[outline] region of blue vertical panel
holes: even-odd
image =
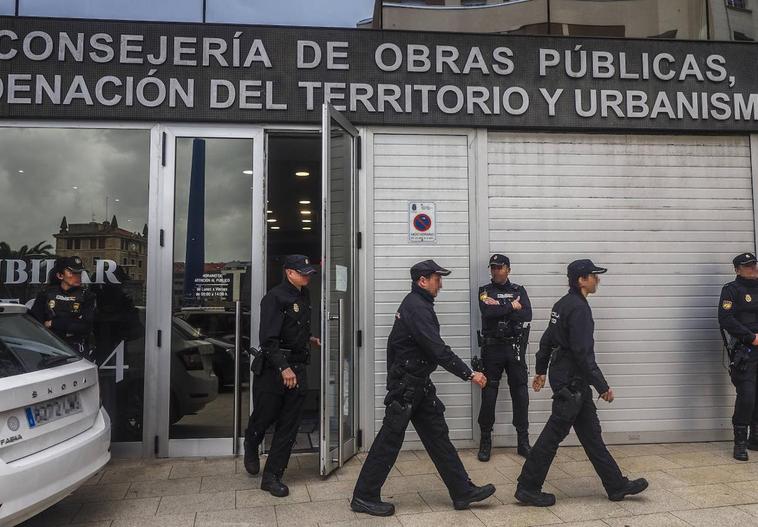
[[[15,15],[15,0],[0,0],[0,15]]]
[[[20,0],[20,7],[19,14],[25,16],[86,18],[130,20],[161,21],[192,22],[202,22],[202,0],[64,0]]]
[[[186,305],[195,299],[196,279],[204,275],[205,251],[204,235],[205,225],[205,141],[201,139],[193,139],[191,172],[188,205],[184,286],[183,291]]]
[[[207,22],[304,26],[347,27],[355,28],[359,21],[372,17],[375,0],[333,0],[318,2],[311,0],[207,0]]]

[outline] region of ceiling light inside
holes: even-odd
[[[310,231],[311,229],[311,227],[302,227],[302,230],[306,231]]]
[[[313,213],[309,210],[302,210],[300,211],[301,215],[310,215]]]
[[[302,219],[301,221],[304,223],[310,223],[313,221],[310,219]]]
[[[299,171],[295,172],[295,175],[298,177],[306,177],[310,175],[310,171],[306,171],[302,170],[304,171]]]
[[[273,223],[277,222],[277,220],[273,218],[270,218],[266,220],[268,221],[266,222]]]
[[[300,199],[299,204],[306,205],[312,204],[310,200],[301,200]]]
[[[270,226],[271,230],[278,230],[281,228],[278,226],[271,226],[271,228]]]
[[[253,171],[251,170],[243,170],[242,173],[246,175],[252,175],[253,173]]]

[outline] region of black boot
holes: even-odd
[[[748,440],[747,436],[748,432],[748,427],[745,425],[734,425],[734,446],[733,455],[734,459],[741,461],[748,461],[748,454],[747,452]]]
[[[614,501],[622,501],[626,496],[638,494],[645,490],[648,486],[648,482],[643,477],[632,481],[627,480],[625,485],[620,489],[608,494],[609,500]]]
[[[459,510],[468,509],[472,503],[483,501],[494,494],[496,490],[495,486],[491,484],[487,484],[483,486],[473,486],[466,495],[459,497],[453,501],[454,509]]]
[[[258,445],[254,446],[247,438],[244,442],[244,466],[247,472],[252,475],[257,475],[260,470],[260,462],[258,452]]]
[[[360,498],[353,496],[351,503],[351,509],[355,512],[365,513],[374,516],[391,516],[396,512],[393,503],[383,502],[379,499],[375,500],[369,500]]]
[[[490,460],[492,444],[491,430],[487,431],[482,431],[481,433],[480,446],[478,454],[478,460],[482,462],[486,462]]]
[[[518,436],[517,443],[517,454],[525,458],[529,455],[531,448],[529,442],[529,438],[528,431],[517,432]]]
[[[747,448],[754,451],[758,450],[758,423],[753,423],[750,427],[750,433]]]
[[[538,507],[546,507],[554,505],[556,501],[555,495],[539,491],[535,491],[529,490],[519,485],[514,495],[515,498],[521,503]]]
[[[264,471],[261,482],[261,489],[267,491],[275,497],[285,497],[289,495],[289,488],[281,482],[281,476]]]

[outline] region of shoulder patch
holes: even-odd
[[[728,300],[724,300],[721,305],[724,310],[729,310],[731,309],[733,305],[732,301]]]
[[[752,298],[750,294],[746,294],[745,297],[745,301],[749,303],[752,302]]]

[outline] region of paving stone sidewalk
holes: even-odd
[[[624,473],[632,477],[644,476],[652,483],[645,494],[619,502],[609,502],[581,447],[561,447],[544,489],[558,495],[557,505],[543,509],[519,506],[513,497],[522,459],[510,448],[495,449],[490,463],[478,463],[474,450],[462,450],[460,454],[475,483],[494,483],[498,489],[495,497],[466,511],[454,511],[444,486],[425,452],[402,451],[382,494],[397,506],[396,517],[374,518],[353,513],[347,504],[365,454],[361,454],[326,480],[317,476],[315,456],[294,456],[285,478],[292,492],[287,498],[277,499],[259,489],[260,479],[246,475],[240,458],[199,458],[156,460],[113,460],[104,470],[66,500],[22,525],[26,527],[50,526],[109,527],[218,527],[395,526],[414,527],[503,526],[640,527],[719,526],[723,525],[758,526],[758,452],[751,453],[752,462],[740,463],[731,459],[731,443],[692,443],[610,446]]]

